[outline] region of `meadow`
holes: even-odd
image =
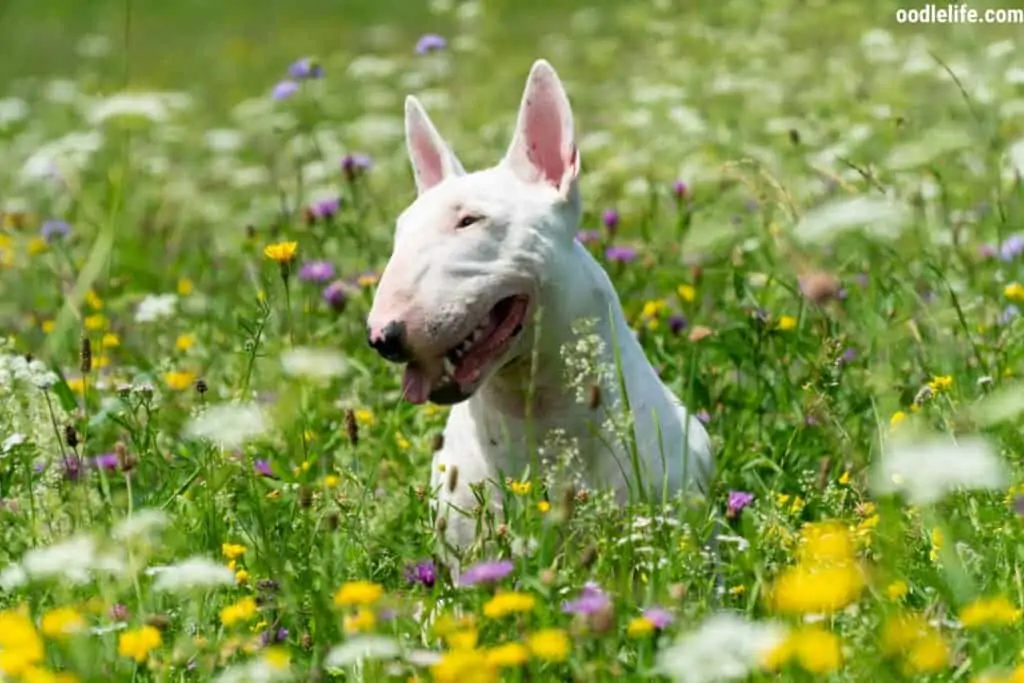
[[[618,3],[434,1],[182,3],[12,0],[0,7],[0,566],[0,681],[409,681],[467,683],[494,681],[1024,681],[1024,440],[1019,424],[1024,408],[1024,228],[1024,64],[1017,25],[898,25],[895,3],[808,0]],[[394,219],[416,194],[403,141],[402,98],[416,93],[467,168],[484,168],[505,152],[528,67],[539,56],[553,62],[572,99],[583,162],[581,240],[606,267],[650,360],[711,433],[717,458],[716,480],[703,500],[615,507],[602,492],[557,486],[540,472],[507,473],[505,517],[480,517],[480,543],[462,559],[469,571],[454,583],[438,557],[427,475],[447,408],[402,402],[399,372],[367,347],[365,322],[378,276],[390,253]],[[721,525],[717,556],[705,541]]]

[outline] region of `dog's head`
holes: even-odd
[[[577,180],[581,161],[575,144],[571,109],[562,84],[550,64],[540,59],[531,69],[521,101],[517,122],[507,154],[495,167],[467,174],[414,96],[407,98],[405,113],[406,141],[418,192],[416,200],[398,217],[393,252],[381,276],[368,321],[369,343],[388,361],[406,364],[402,390],[410,402],[457,403],[471,396],[490,374],[531,349],[530,329],[540,293],[561,255],[571,248],[580,214]]]

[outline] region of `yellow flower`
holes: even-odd
[[[376,284],[379,278],[376,274],[366,274],[360,275],[357,279],[357,285],[361,287],[369,287]]]
[[[402,434],[396,432],[395,437],[396,444],[400,450],[408,450],[411,444]]]
[[[107,349],[116,347],[120,346],[120,340],[117,334],[111,333],[107,333],[103,335],[101,342],[101,348]]]
[[[686,284],[682,284],[677,288],[677,292],[680,298],[689,303],[695,302],[696,294],[696,290],[692,285]]]
[[[902,657],[905,672],[912,675],[939,671],[948,665],[949,657],[949,647],[943,636],[918,613],[905,613],[888,619],[883,625],[880,645],[883,655],[891,657]]]
[[[940,551],[943,546],[944,539],[941,530],[936,527],[930,533],[931,548],[929,554],[930,558],[933,562],[938,560]]]
[[[519,643],[512,642],[496,646],[488,649],[485,654],[485,659],[490,666],[501,668],[507,668],[520,666],[528,660],[529,656],[529,652],[525,646]]]
[[[764,657],[762,664],[767,670],[776,670],[795,660],[806,671],[816,674],[825,674],[836,670],[842,665],[842,653],[839,638],[834,634],[818,626],[810,626],[797,629],[788,633],[784,639]]]
[[[530,493],[532,486],[530,481],[514,481],[510,483],[510,488],[513,493],[517,495],[525,495]]]
[[[79,394],[83,394],[85,390],[85,382],[84,378],[78,377],[80,378],[67,378],[66,382],[70,390],[75,393]]]
[[[645,302],[640,316],[647,319],[657,318],[664,310],[667,304],[664,300],[651,300],[646,302]]]
[[[55,321],[51,320],[44,320],[41,324],[41,330],[46,334],[52,333],[55,328]]]
[[[527,637],[527,646],[533,656],[545,661],[556,662],[564,661],[567,657],[570,649],[570,639],[564,630],[555,628],[546,628],[538,631]]]
[[[915,642],[907,653],[904,665],[904,669],[911,675],[918,674],[935,673],[948,668],[950,659],[950,649],[946,640],[938,632],[933,630]]]
[[[107,320],[103,314],[95,314],[94,315],[86,316],[83,321],[83,324],[86,330],[95,331],[103,329],[107,324]]]
[[[933,394],[938,394],[947,391],[952,387],[953,379],[949,374],[945,376],[936,376],[930,381],[928,385]]]
[[[187,351],[193,347],[196,340],[194,335],[190,334],[182,334],[177,337],[175,344],[176,349],[183,352]]]
[[[334,595],[334,604],[339,607],[350,606],[369,606],[374,604],[382,597],[384,590],[382,586],[372,582],[361,580],[344,583]]]
[[[48,244],[44,238],[40,237],[34,237],[29,240],[27,246],[27,250],[30,256],[38,255],[44,252],[48,249]]]
[[[230,560],[234,560],[244,555],[247,550],[246,546],[238,544],[228,543],[223,543],[221,548],[223,556]]]
[[[298,245],[294,240],[267,245],[264,250],[264,255],[268,258],[278,263],[287,263],[293,260],[297,251]]]
[[[906,419],[907,415],[904,411],[898,410],[891,416],[890,421],[890,428],[893,429]]]
[[[450,649],[472,649],[476,647],[478,642],[478,632],[475,628],[469,627],[450,632],[445,635],[445,640]]]
[[[639,616],[631,619],[627,626],[627,635],[631,637],[637,638],[646,636],[650,634],[654,631],[654,625],[650,620],[643,616]]]
[[[797,556],[798,562],[815,562],[819,563],[832,562],[844,562],[853,561],[855,554],[854,543],[848,530],[844,525],[834,521],[823,521],[825,522],[808,523],[803,526],[800,533],[801,544]]]
[[[359,409],[354,411],[354,415],[358,424],[365,426],[369,426],[375,424],[375,417],[372,411],[368,409]]]
[[[543,513],[547,513],[550,509],[551,506],[549,501],[542,500],[537,503],[537,508],[539,512]]]
[[[1009,299],[1013,301],[1024,301],[1024,286],[1017,282],[1013,282],[1005,286],[1004,291],[1004,295]]]
[[[837,482],[841,485],[848,485],[851,480],[851,476],[849,470],[845,470]]]
[[[909,588],[907,583],[902,580],[895,580],[888,585],[886,589],[886,593],[891,600],[896,601],[900,600],[907,595]]]
[[[26,611],[21,609],[0,611],[0,671],[9,676],[17,677],[44,660],[44,645]]]
[[[46,637],[53,639],[59,639],[80,631],[85,628],[85,620],[78,610],[68,607],[58,607],[43,614],[40,625],[43,633]]]
[[[532,611],[536,602],[535,598],[531,595],[517,592],[500,592],[483,605],[483,612],[486,617],[494,619],[515,613],[526,613]]]
[[[797,320],[794,316],[784,315],[779,318],[777,325],[777,328],[782,331],[791,331],[797,327]]]
[[[164,374],[164,380],[170,390],[181,391],[191,387],[196,378],[195,373],[188,371],[172,371]]]
[[[103,301],[94,290],[90,289],[85,295],[83,300],[86,305],[90,308],[97,311],[103,309]]]
[[[236,582],[241,585],[247,583],[250,577],[250,573],[244,569],[239,569],[235,574]]]
[[[118,643],[118,652],[119,656],[130,658],[139,663],[145,662],[151,651],[159,647],[162,643],[162,637],[160,631],[153,626],[147,625],[139,628],[122,632],[119,636]]]
[[[1007,626],[1017,623],[1021,617],[1021,610],[1004,596],[1000,596],[980,598],[966,605],[960,612],[959,618],[965,629],[974,629],[990,625],[995,626]]]
[[[290,655],[283,647],[270,647],[264,650],[262,657],[265,663],[271,668],[277,670],[282,670],[287,668],[290,662]]]
[[[336,488],[340,483],[340,478],[338,475],[330,474],[324,476],[322,483],[325,488]]]
[[[248,595],[235,603],[222,608],[220,612],[220,620],[223,625],[230,628],[237,624],[249,621],[257,615],[258,611],[258,607],[254,598]]]
[[[361,607],[352,614],[346,615],[343,621],[343,626],[346,633],[351,634],[366,632],[372,630],[376,624],[376,616],[372,609],[365,607]]]
[[[190,279],[182,277],[178,280],[177,287],[177,293],[183,297],[190,295],[194,291],[194,286]]]
[[[439,661],[432,665],[431,672],[435,683],[496,683],[499,679],[499,671],[497,667],[489,663],[486,652],[474,649],[460,649],[444,653]]]
[[[865,585],[864,578],[859,568],[853,563],[841,563],[832,566],[818,567],[809,567],[798,564],[786,570],[778,577],[768,593],[768,601],[772,608],[778,612],[796,614],[809,614],[832,613],[842,609],[856,601]]]

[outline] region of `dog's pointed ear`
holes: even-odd
[[[418,193],[422,194],[448,177],[465,174],[464,168],[440,135],[421,104],[415,97],[410,95],[405,100],[405,128],[407,149],[415,177]]]
[[[579,173],[580,159],[575,137],[572,110],[564,88],[556,72],[548,61],[540,59],[533,64],[526,83],[512,140],[503,163],[525,182],[546,183],[557,189],[563,197],[568,197]]]

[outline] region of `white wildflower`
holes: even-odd
[[[709,617],[695,630],[680,636],[676,642],[659,653],[657,664],[658,672],[679,683],[703,683],[743,679],[760,664],[762,658],[778,645],[785,637],[785,628],[770,622],[752,622],[736,614],[723,612]]]
[[[26,584],[29,579],[24,569],[19,564],[12,564],[0,571],[0,589],[9,592]]]
[[[185,428],[185,434],[192,438],[205,439],[215,443],[223,450],[233,450],[239,448],[248,441],[260,437],[268,431],[270,426],[269,418],[259,405],[252,403],[229,403],[210,407],[190,421]]]
[[[1008,476],[1006,465],[991,444],[981,437],[964,437],[955,441],[945,436],[915,440],[895,439],[887,442],[872,474],[872,488],[877,495],[903,493],[910,504],[918,506],[937,502],[949,493],[959,489],[968,490],[997,490],[1007,486]]]
[[[342,374],[348,366],[345,356],[333,350],[302,347],[288,350],[282,354],[281,360],[283,368],[286,374],[311,380],[318,381],[328,380]]]
[[[26,118],[29,113],[29,108],[27,103],[22,99],[14,97],[9,97],[0,99],[0,128],[2,128]]]
[[[184,592],[197,589],[204,590],[224,586],[235,585],[235,575],[227,566],[201,556],[196,556],[171,565],[152,567],[145,571],[147,575],[156,576],[153,587],[155,591],[176,592]]]
[[[876,236],[890,236],[900,231],[914,215],[908,206],[896,201],[879,197],[861,196],[847,199],[836,200],[808,211],[792,230],[797,239],[810,242],[828,239],[842,232],[858,228]]]
[[[170,118],[173,110],[187,107],[189,103],[188,96],[178,93],[143,92],[145,93],[120,93],[100,100],[91,106],[87,115],[90,122],[94,125],[99,124],[112,118],[123,117],[134,117],[147,119],[154,122],[163,122]]]
[[[16,432],[3,439],[5,440],[0,445],[0,453],[6,454],[8,453],[18,446],[24,444],[26,441],[26,435]]]
[[[128,541],[142,538],[165,527],[168,521],[166,514],[156,508],[148,508],[139,511],[119,522],[112,530],[112,537],[117,540]]]
[[[265,655],[253,660],[232,666],[224,670],[213,679],[214,683],[270,683],[291,679],[291,673],[289,667],[280,665]]]
[[[175,313],[178,298],[176,294],[163,294],[161,295],[149,295],[139,303],[135,316],[135,321],[140,323],[147,322],[153,322],[170,317]]]
[[[395,639],[384,636],[374,635],[365,635],[352,638],[330,650],[325,660],[325,668],[344,668],[361,662],[366,659],[373,660],[391,659],[396,657],[402,652],[399,644]]]
[[[91,579],[93,569],[97,568],[99,557],[95,540],[88,536],[76,536],[50,546],[30,550],[23,556],[21,565],[28,577],[34,580],[57,579],[73,584],[84,584]]]

